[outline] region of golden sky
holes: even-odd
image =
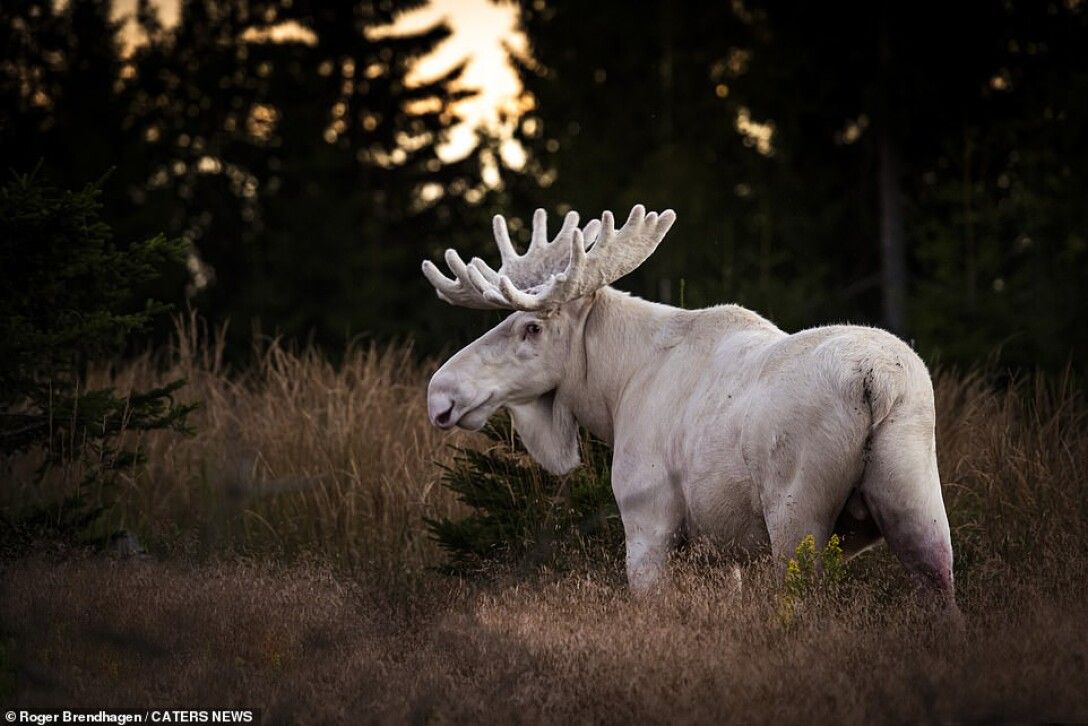
[[[496,4],[491,0],[432,0],[427,6],[402,16],[390,32],[413,32],[427,27],[444,18],[451,27],[452,35],[419,63],[409,80],[430,78],[441,74],[464,59],[469,61],[461,80],[464,86],[477,91],[478,95],[462,101],[457,110],[465,121],[453,130],[450,141],[443,150],[443,157],[455,158],[467,153],[475,143],[474,130],[484,125],[508,137],[499,126],[500,112],[504,109],[512,111],[516,108],[519,83],[515,73],[508,63],[504,43],[521,52],[525,47],[525,39],[516,29],[516,10],[511,3]],[[158,0],[157,4],[163,25],[169,27],[177,23],[179,8],[179,0]],[[132,18],[138,0],[114,0],[113,14],[117,18]],[[518,150],[504,147],[504,157],[507,151],[516,156]]]

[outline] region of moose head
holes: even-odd
[[[445,259],[454,278],[445,277],[430,260],[423,263],[423,271],[441,299],[453,305],[479,309],[508,309],[516,312],[448,360],[431,379],[428,391],[428,415],[436,427],[478,430],[503,406],[510,410],[515,427],[536,459],[552,472],[565,472],[578,464],[576,425],[571,409],[556,392],[572,373],[571,361],[585,359],[585,324],[598,291],[637,268],[652,254],[675,220],[675,212],[648,213],[638,204],[619,230],[610,211],[580,229],[578,213],[569,212],[555,237],[548,242],[544,209],[534,213],[529,249],[520,256],[513,246],[504,216],[495,216],[493,228],[502,263],[497,271],[477,257],[466,264],[454,249],[447,250]]]

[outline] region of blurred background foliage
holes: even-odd
[[[656,256],[618,286],[654,299],[692,307],[732,301],[751,306],[787,329],[842,320],[883,325],[912,340],[930,361],[967,365],[995,355],[1007,367],[1055,369],[1085,361],[1088,263],[1088,3],[1078,0],[1047,2],[799,4],[760,0],[689,4],[665,2],[508,2],[523,42],[508,46],[521,94],[500,123],[479,129],[475,148],[443,152],[470,89],[460,62],[421,81],[411,71],[450,35],[446,21],[406,30],[397,21],[427,3],[409,1],[182,0],[175,23],[163,23],[160,3],[138,0],[124,25],[109,0],[23,0],[0,7],[0,161],[18,173],[34,169],[62,188],[78,188],[114,168],[100,201],[120,243],[164,234],[186,241],[189,253],[145,295],[196,309],[213,323],[231,320],[230,350],[247,353],[254,330],[314,341],[335,353],[350,336],[412,340],[424,354],[457,345],[498,318],[450,309],[436,300],[417,267],[447,246],[493,258],[488,218],[499,211],[525,223],[533,207],[595,215],[607,207],[623,214],[634,202],[677,209],[680,221]]]

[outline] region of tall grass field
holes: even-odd
[[[439,432],[426,420],[425,387],[435,363],[420,363],[409,347],[350,347],[336,363],[318,352],[265,341],[244,371],[224,365],[221,337],[188,320],[171,348],[95,372],[92,384],[129,388],[185,376],[181,399],[200,403],[190,436],[152,432],[130,442],[146,456],[109,486],[82,493],[105,507],[103,531],[126,531],[140,547],[84,547],[42,539],[0,559],[0,705],[154,708],[190,704],[261,708],[266,723],[387,722],[665,722],[1084,721],[1088,715],[1088,407],[1073,376],[997,377],[986,371],[935,371],[938,454],[955,547],[958,597],[967,627],[961,638],[916,599],[903,572],[883,544],[849,562],[841,581],[812,581],[799,598],[789,596],[765,559],[733,563],[706,543],[694,542],[676,555],[669,587],[651,598],[633,599],[625,590],[622,559],[606,554],[567,558],[561,566],[505,562],[468,575],[451,575],[425,521],[466,516],[469,509],[441,482],[458,449],[495,445],[479,434]],[[80,472],[56,470],[35,484],[36,459],[30,456],[4,462],[4,516],[54,501],[81,481]]]

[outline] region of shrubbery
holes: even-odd
[[[37,478],[40,482],[57,470],[74,488],[49,505],[8,523],[8,533],[23,539],[43,530],[80,532],[96,519],[102,504],[85,500],[88,484],[108,482],[110,473],[135,464],[139,453],[121,444],[125,432],[161,429],[185,430],[185,419],[194,406],[175,402],[173,395],[184,383],[180,379],[150,390],[118,392],[112,387],[88,389],[86,375],[89,363],[119,357],[131,335],[144,329],[152,317],[168,309],[164,303],[136,302],[134,291],[157,278],[165,265],[181,260],[183,244],[160,236],[123,247],[114,244],[109,226],[100,220],[100,183],[89,184],[79,191],[58,190],[33,174],[14,177],[0,188],[0,345],[0,453],[9,463],[14,455],[38,454]]]
[[[582,438],[582,465],[566,476],[554,476],[544,471],[521,449],[506,417],[495,420],[483,430],[491,444],[483,449],[457,448],[453,463],[445,467],[442,484],[474,511],[465,518],[427,519],[428,529],[448,555],[447,570],[458,572],[475,571],[490,563],[563,566],[576,557],[614,555],[622,551],[622,530],[610,483],[610,448],[589,436]]]

